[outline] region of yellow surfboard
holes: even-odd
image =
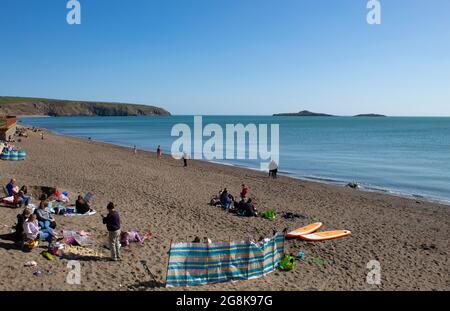
[[[291,238],[295,237],[299,237],[302,235],[304,235],[312,233],[316,231],[321,228],[323,224],[321,222],[317,222],[317,223],[310,224],[306,226],[295,230],[291,232],[287,233],[286,237],[290,237]]]
[[[347,230],[335,230],[333,231],[329,231],[319,232],[308,234],[301,235],[300,238],[309,241],[321,241],[333,239],[347,236],[351,234],[351,232]]]

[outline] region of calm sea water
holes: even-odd
[[[303,117],[237,116],[204,116],[202,124],[215,123],[222,125],[239,123],[280,124],[280,169],[284,174],[300,178],[314,179],[339,184],[358,181],[366,190],[383,191],[401,195],[417,196],[450,204],[450,118],[400,117],[379,118],[325,117]],[[193,125],[193,116],[173,116],[171,117],[69,117],[47,118],[22,118],[22,122],[33,126],[46,128],[58,133],[84,138],[91,137],[95,140],[126,146],[135,145],[139,148],[154,151],[159,143],[167,154],[176,138],[171,136],[172,126],[178,123]],[[260,161],[242,160],[227,160],[218,162],[258,169]]]

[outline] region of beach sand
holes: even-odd
[[[0,239],[0,290],[186,290],[186,288],[162,288],[154,285],[140,264],[140,260],[146,260],[153,273],[164,281],[170,241],[190,241],[196,236],[207,236],[214,241],[225,241],[244,238],[247,234],[257,239],[262,235],[270,236],[273,228],[292,230],[317,221],[324,222],[323,230],[345,229],[353,231],[351,236],[324,242],[306,242],[299,240],[286,241],[287,251],[294,253],[303,251],[306,257],[294,271],[286,272],[277,271],[259,279],[192,287],[187,290],[442,290],[450,290],[449,249],[450,207],[418,200],[409,199],[282,177],[275,180],[268,179],[266,173],[199,161],[190,161],[187,168],[182,168],[182,163],[167,156],[158,161],[154,153],[140,151],[135,156],[132,149],[50,134],[42,141],[38,133],[30,133],[30,137],[15,145],[28,152],[28,158],[21,162],[0,161],[0,182],[4,185],[14,176],[20,185],[39,186],[56,186],[71,193],[92,192],[97,215],[86,217],[72,217],[56,216],[59,229],[89,230],[94,240],[94,248],[109,256],[109,251],[103,247],[107,240],[107,233],[99,214],[106,214],[105,206],[110,200],[115,203],[121,215],[124,230],[136,229],[143,233],[150,230],[155,234],[144,245],[134,244],[122,250],[123,262],[90,259],[81,261],[81,285],[71,285],[66,282],[68,259],[47,260],[39,254],[42,249],[35,249],[30,253],[21,252],[11,241]],[[211,197],[225,186],[237,197],[243,182],[249,186],[251,196],[256,198],[258,211],[273,209],[279,213],[275,222],[259,218],[239,217],[208,205]],[[20,210],[0,208],[0,234],[8,234]],[[377,259],[381,265],[381,285],[371,285],[366,282],[367,262]],[[280,216],[285,210],[305,215],[306,219],[286,220]],[[38,268],[24,267],[24,263],[31,260],[38,262]],[[35,270],[50,271],[39,276],[32,275]]]

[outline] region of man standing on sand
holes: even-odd
[[[157,150],[157,158],[160,159],[162,155],[162,152],[161,147],[162,146],[158,145]]]
[[[102,214],[103,224],[106,224],[109,235],[109,246],[111,253],[111,259],[115,261],[121,260],[120,251],[120,245],[121,223],[119,213],[115,209],[114,205],[111,201],[107,206],[108,214],[105,218]]]
[[[188,156],[186,152],[184,152],[183,155],[182,160],[183,158],[184,166],[185,167],[187,167],[187,162]]]
[[[134,148],[134,153],[136,156],[137,152],[137,148],[135,144],[133,150]]]

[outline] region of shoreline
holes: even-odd
[[[353,190],[358,191],[382,194],[397,197],[413,200],[419,200],[431,203],[439,204],[445,206],[450,207],[450,200],[435,198],[420,194],[410,193],[395,190],[376,186],[370,187],[361,185],[358,189]],[[303,176],[290,172],[281,172],[277,175],[298,180],[329,185],[342,188],[346,188],[347,184],[354,181],[333,180],[330,178],[325,177]],[[267,173],[256,168],[248,166],[222,162],[215,160],[203,160],[195,160],[213,164],[221,165],[258,172]],[[69,135],[45,128],[39,128],[51,134],[58,135],[65,137],[80,139],[84,141],[89,141],[89,139],[73,135]],[[90,140],[124,148],[134,148],[131,146],[97,140]],[[156,154],[156,151],[148,149],[139,149],[139,150]],[[21,123],[20,126],[29,127],[33,127],[25,123]]]

